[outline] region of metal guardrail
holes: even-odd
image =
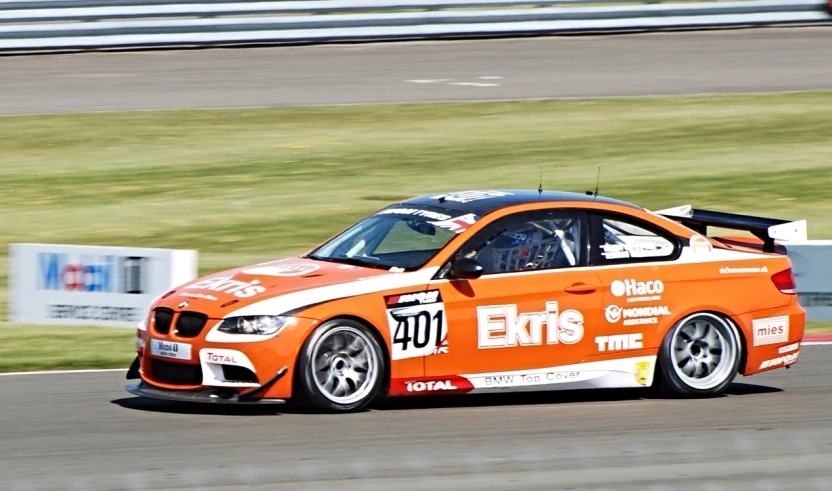
[[[650,30],[792,23],[832,22],[827,0],[766,0],[718,1],[691,3],[658,3],[652,0],[589,0],[328,0],[304,1],[156,0],[0,0],[0,51],[126,48],[252,44],[279,44],[511,35],[628,30]]]

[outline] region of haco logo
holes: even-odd
[[[235,295],[240,298],[249,298],[266,291],[265,287],[259,285],[259,281],[255,280],[248,282],[233,280],[231,276],[206,279],[185,287],[185,289],[217,291]]]
[[[38,253],[39,277],[38,289],[79,292],[143,294],[147,289],[145,277],[147,258],[141,257],[129,257],[110,255],[82,255],[75,257],[68,253]]]
[[[616,305],[611,305],[605,308],[605,317],[608,322],[614,324],[618,322],[623,318],[624,320],[623,325],[657,324],[659,316],[669,316],[671,313],[667,306],[653,306],[630,308],[622,308]]]
[[[546,327],[546,344],[575,344],[582,339],[584,332],[584,318],[580,311],[571,309],[560,312],[557,300],[545,303],[546,310],[542,312],[526,313],[518,314],[516,305],[488,306],[477,308],[478,329],[478,348],[497,348],[521,346],[534,346],[542,344],[543,328]]]
[[[661,280],[649,281],[637,281],[634,279],[628,279],[626,280],[613,280],[610,286],[612,294],[617,297],[627,296],[660,295],[664,290],[664,286]]]
[[[760,369],[771,368],[776,367],[781,365],[785,365],[792,364],[796,362],[799,354],[798,352],[787,355],[778,357],[774,359],[763,361],[760,366]]]

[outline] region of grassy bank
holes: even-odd
[[[18,371],[101,368],[127,368],[135,356],[135,330],[122,328],[86,327],[55,327],[22,325],[11,323],[0,323],[0,372]]]
[[[601,166],[600,193],[656,209],[689,203],[720,210],[808,220],[810,238],[832,237],[832,217],[827,212],[832,165],[832,92],[798,94],[546,102],[393,105],[274,109],[73,114],[0,118],[0,318],[5,318],[6,244],[21,241],[199,249],[201,273],[301,252],[390,201],[430,192],[466,188],[537,187],[542,170],[544,188],[580,191],[593,189]]]

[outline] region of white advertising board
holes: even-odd
[[[807,320],[816,321],[827,321],[832,320],[832,240],[809,240],[797,242],[784,242],[778,241],[778,243],[786,248],[787,254],[792,263],[800,303],[807,312]]]
[[[135,327],[141,321],[153,299],[174,287],[195,279],[198,273],[198,251],[160,249],[47,244],[10,244],[9,303],[10,321],[24,323],[58,325],[93,325]]]

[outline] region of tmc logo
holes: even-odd
[[[82,292],[123,293],[142,294],[146,289],[144,275],[144,265],[148,258],[134,257],[125,257],[110,255],[99,255],[80,256],[75,260],[67,253],[38,253],[39,269],[38,286],[39,290],[52,290]]]

